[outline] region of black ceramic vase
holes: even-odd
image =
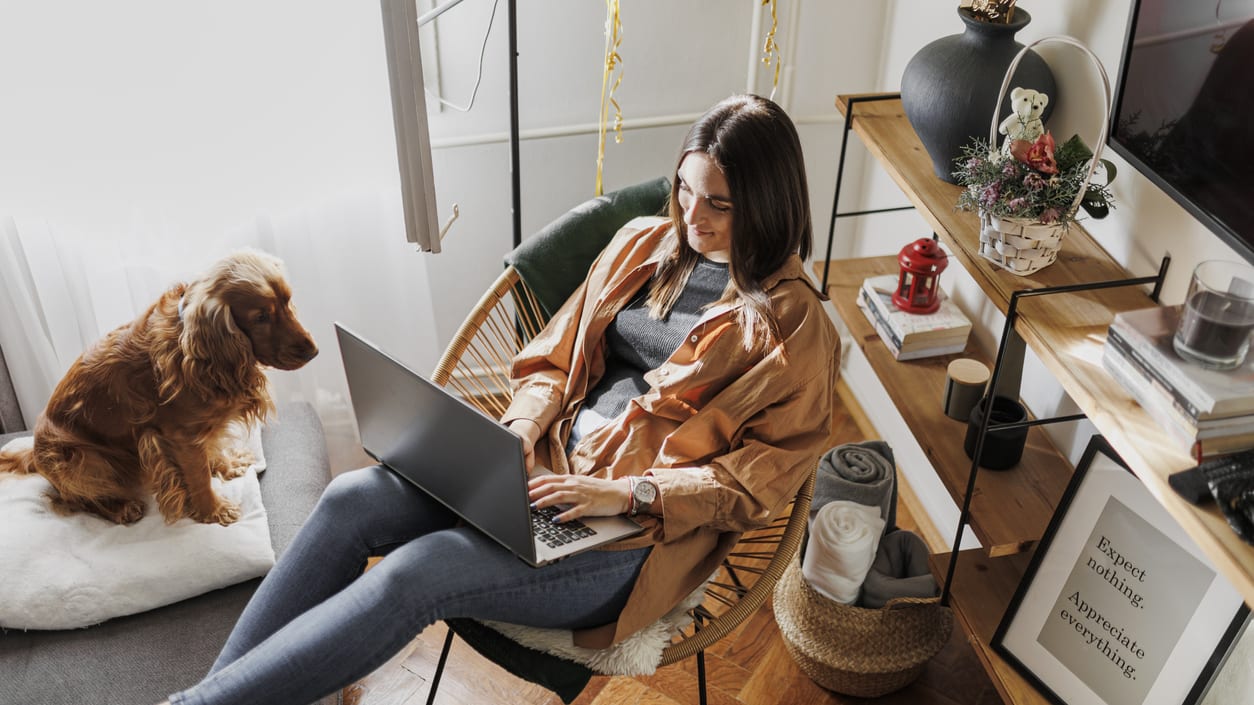
[[[932,159],[935,175],[952,184],[954,161],[973,138],[988,139],[996,99],[1007,69],[1023,45],[1015,40],[1014,35],[1031,21],[1031,15],[1020,7],[1014,11],[1013,22],[1006,24],[982,22],[966,8],[958,8],[959,16],[966,25],[966,32],[940,38],[923,47],[907,64],[901,80],[901,98],[905,114]],[[1053,74],[1040,56],[1031,50],[1019,63],[998,115],[998,122],[1010,113],[1010,88],[1025,87],[1045,93],[1051,98],[1043,117],[1048,117],[1057,100]]]

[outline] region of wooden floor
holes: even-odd
[[[870,702],[888,705],[994,705],[1002,702],[957,624],[949,643],[929,665],[919,679],[904,689],[874,700],[842,696],[823,689],[807,677],[791,658],[780,636],[769,603],[706,654],[709,705],[851,705]],[[553,693],[514,677],[479,655],[456,639],[435,699],[438,705],[562,705]],[[423,705],[428,697],[429,685],[446,633],[443,623],[427,629],[382,668],[343,692],[345,705]],[[695,658],[663,668],[648,677],[595,677],[576,701],[576,705],[698,705]],[[834,420],[834,444],[863,440],[874,433],[854,406],[850,410]],[[902,528],[919,530],[905,502],[898,507],[898,523]]]

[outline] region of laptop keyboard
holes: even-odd
[[[551,519],[563,510],[555,506],[531,509],[531,517],[534,534],[538,540],[553,548],[568,544],[580,539],[595,535],[595,531],[577,519],[555,524]]]

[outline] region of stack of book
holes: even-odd
[[[1124,387],[1181,448],[1198,460],[1254,447],[1254,354],[1240,368],[1227,371],[1211,370],[1186,362],[1174,350],[1172,342],[1179,318],[1181,306],[1145,309],[1117,314],[1109,329],[1102,359],[1104,368]]]
[[[892,295],[898,282],[898,275],[888,274],[865,279],[859,293],[857,303],[895,359],[901,361],[963,352],[971,329],[971,322],[953,302],[940,291],[941,301],[940,308],[931,314],[915,314],[902,311],[892,302]]]

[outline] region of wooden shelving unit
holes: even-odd
[[[1107,328],[1116,313],[1155,305],[1141,286],[1049,295],[1020,300],[1015,331],[1155,496],[1250,604],[1254,604],[1254,548],[1240,541],[1214,506],[1196,507],[1182,500],[1167,484],[1168,475],[1193,466],[1196,462],[1169,442],[1157,425],[1101,367],[1100,358]],[[972,500],[971,527],[988,552],[961,553],[951,592],[951,603],[1005,701],[1013,703],[1044,703],[1044,699],[989,648],[990,640],[1026,563],[1026,554],[1004,555],[1029,546],[1040,536],[1072,471],[1065,462],[1053,472],[1058,454],[1041,435],[1036,437],[1024,467],[1001,473],[981,471]],[[1026,278],[1002,270],[978,255],[978,224],[974,214],[954,210],[960,188],[934,176],[930,160],[905,116],[898,98],[857,103],[851,119],[849,96],[837,96],[836,105],[853,130],[937,234],[953,258],[973,277],[989,300],[1005,313],[1015,291],[1127,279],[1130,275],[1086,232],[1077,226],[1068,233],[1057,262]],[[891,257],[829,263],[829,294],[951,494],[964,494],[970,463],[961,447],[964,426],[941,415],[939,397],[948,358],[901,363],[893,361],[852,301],[857,285],[870,274],[897,271]],[[933,557],[938,574],[943,575],[949,556]],[[989,359],[975,349],[966,354]]]
[[[856,304],[858,290],[865,278],[899,271],[894,256],[831,262],[828,293],[856,342],[892,398],[897,401],[900,412],[957,505],[961,506],[966,489],[971,461],[963,449],[967,425],[943,415],[942,400],[947,364],[959,356],[979,359],[992,368],[992,357],[977,347],[973,336],[964,353],[903,362],[896,361]],[[1040,427],[1031,428],[1022,461],[1009,471],[982,471],[976,494],[972,497],[972,530],[991,556],[1010,555],[1031,546],[1041,536],[1072,473],[1072,467]]]

